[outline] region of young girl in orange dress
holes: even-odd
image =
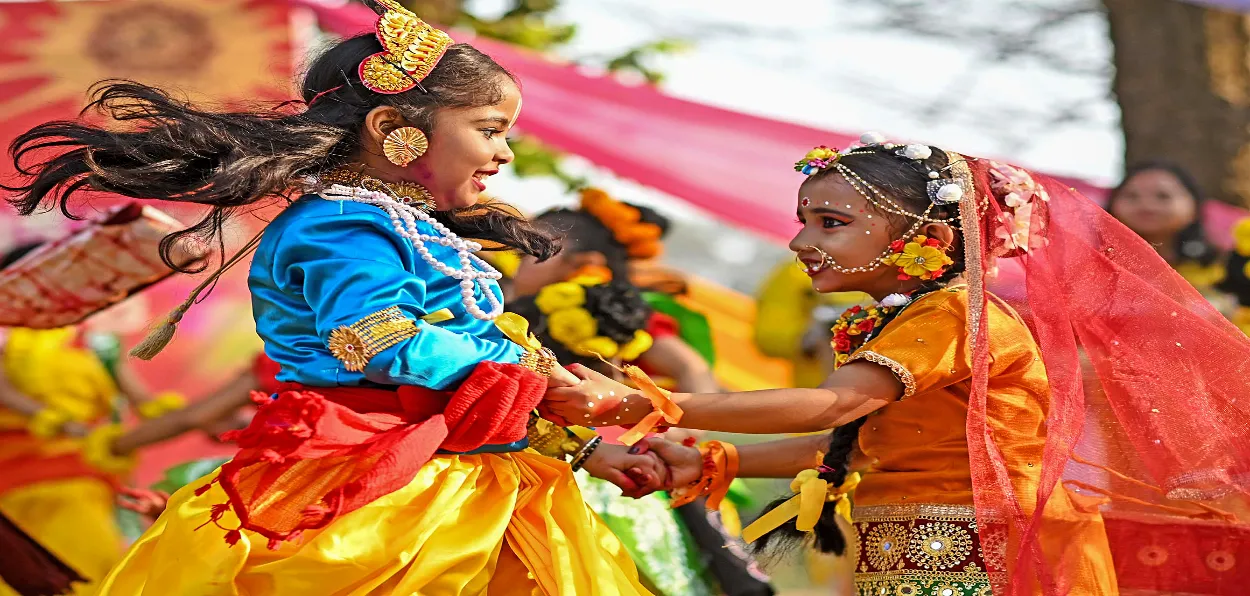
[[[543,398],[549,384],[577,383],[526,331],[524,321],[504,314],[497,272],[478,257],[479,239],[546,259],[559,245],[520,218],[477,200],[486,180],[514,158],[505,137],[522,109],[518,82],[488,56],[426,24],[392,0],[377,0],[377,33],[346,39],[313,63],[301,87],[307,110],[221,113],[199,110],[142,83],[110,83],[98,88],[96,106],[127,125],[117,130],[79,122],[47,123],[19,137],[14,152],[23,180],[15,204],[26,214],[48,201],[67,209],[76,189],[88,187],[118,194],[208,205],[209,216],[186,233],[216,233],[232,211],[295,191],[299,196],[221,268],[236,264],[254,250],[249,276],[256,326],[268,356],[279,365],[277,396],[256,394],[260,407],[249,427],[233,435],[241,450],[217,471],[171,495],[167,508],[101,583],[99,594],[540,594],[633,596],[647,593],[622,546],[584,504],[572,473],[579,467],[632,491],[657,489],[668,480],[657,458],[601,442],[583,430],[559,428],[559,459],[528,450],[527,427],[535,408],[557,418],[570,406]],[[196,298],[195,293],[133,353],[150,358],[171,338],[176,322]],[[61,153],[30,164],[29,154],[52,143]]]
[[[740,447],[713,441],[699,450],[656,439],[651,446],[669,462],[682,501],[705,494],[713,507],[732,477],[793,477],[794,496],[783,499],[744,530],[744,537],[765,549],[811,540],[820,551],[842,553],[857,540],[856,587],[860,595],[986,596],[1007,594],[1234,593],[1245,578],[1238,565],[1248,532],[1220,500],[1244,496],[1250,483],[1250,439],[1247,435],[1250,343],[1139,238],[1077,192],[1025,169],[916,144],[893,144],[872,133],[845,151],[817,147],[795,166],[805,176],[795,209],[803,226],[791,243],[818,292],[859,290],[874,296],[875,306],[848,309],[832,327],[836,369],[819,388],[720,394],[673,394],[684,427],[746,433],[834,432]],[[1098,433],[1086,435],[1086,398],[1078,346],[1087,356],[1113,412]],[[1024,270],[1023,298],[1013,305],[985,291],[985,278],[1008,266]],[[551,392],[566,397],[629,389],[589,370],[576,369],[589,382]],[[1108,455],[1097,448],[1112,435],[1132,453]],[[639,418],[620,409],[592,416],[591,423]],[[1132,483],[1133,495],[1115,490]]]

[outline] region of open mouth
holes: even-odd
[[[813,254],[799,254],[798,259],[804,270],[810,276],[814,276],[825,269],[825,261],[821,256]]]
[[[472,181],[479,192],[484,191],[486,187],[485,180],[488,177],[498,173],[498,170],[492,170],[490,171],[478,171],[473,174]]]

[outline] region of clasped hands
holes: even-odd
[[[632,388],[581,365],[573,364],[566,369],[557,367],[550,378],[546,395],[538,407],[539,413],[545,418],[563,426],[632,426],[652,411],[651,401]],[[638,498],[659,490],[667,490],[688,485],[698,480],[702,473],[702,457],[698,449],[658,437],[645,439],[631,447],[604,443],[599,446],[583,466],[590,475],[609,481],[620,488],[625,496]]]

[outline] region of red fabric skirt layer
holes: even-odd
[[[525,437],[528,416],[545,394],[547,380],[519,365],[481,362],[454,393],[406,385],[395,390],[348,387],[311,387],[283,383],[274,399],[259,392],[252,394],[260,407],[249,427],[222,436],[237,443],[240,450],[214,480],[226,491],[230,501],[213,507],[213,521],[217,521],[230,507],[241,520],[240,528],[227,529],[226,541],[233,544],[240,536],[239,529],[248,529],[270,539],[272,545],[297,536],[302,530],[323,528],[331,521],[407,484],[438,450],[465,452],[487,445],[517,442]]]

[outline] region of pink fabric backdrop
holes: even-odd
[[[579,155],[617,174],[672,195],[701,208],[716,217],[783,243],[794,233],[794,195],[802,176],[791,169],[794,162],[813,146],[822,144],[841,147],[854,140],[853,136],[735,112],[667,96],[653,87],[626,85],[609,76],[592,75],[573,65],[556,63],[537,54],[490,39],[469,37],[465,32],[453,31],[453,37],[472,43],[515,73],[522,82],[525,100],[519,128],[561,151]],[[355,3],[331,7],[317,0],[291,0],[293,4],[314,10],[323,28],[342,37],[370,31],[376,17],[370,9]],[[1229,227],[1246,211],[1212,201],[1208,208],[1209,228],[1214,241],[1226,247],[1230,244]],[[1095,200],[1102,200],[1107,190],[1079,180],[1059,178]]]

